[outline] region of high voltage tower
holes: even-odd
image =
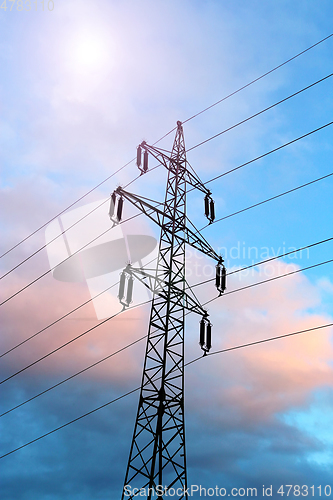
[[[183,130],[182,124],[178,120],[176,134],[171,154],[167,155],[164,150],[142,143],[137,149],[137,165],[144,174],[148,169],[148,152],[169,170],[163,211],[155,207],[145,199],[128,192],[118,186],[111,197],[110,218],[116,223],[121,221],[124,198],[131,203],[161,227],[156,275],[149,275],[145,270],[133,268],[129,263],[122,273],[119,288],[119,298],[124,307],[128,306],[132,298],[133,281],[134,277],[154,292],[153,296],[139,402],[134,431],[126,473],[122,498],[134,498],[134,494],[128,494],[124,487],[129,484],[132,492],[135,488],[147,490],[147,499],[152,499],[158,485],[180,491],[179,499],[188,498],[186,491],[187,485],[184,408],[184,343],[185,309],[201,315],[199,343],[205,355],[211,348],[211,326],[207,312],[200,304],[185,280],[185,245],[187,244],[216,260],[216,286],[220,294],[226,289],[226,271],[222,259],[195,228],[186,215],[186,193],[188,184],[204,193],[205,214],[211,223],[214,219],[214,204],[210,192],[195,173],[188,171]],[[143,150],[143,166],[141,163]],[[194,228],[189,228],[187,222]]]

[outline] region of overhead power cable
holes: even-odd
[[[130,391],[84,414],[34,439],[0,456],[0,459],[4,458],[48,436],[76,422],[81,419],[86,417],[128,396],[138,391],[142,387],[138,387]],[[235,346],[206,354],[209,356],[240,349],[281,339],[327,328],[332,327],[333,323],[327,323],[329,324],[320,325],[310,328],[276,336]],[[205,359],[206,356],[201,356],[184,364],[184,366],[188,366],[200,360]]]
[[[24,405],[42,395],[59,386],[94,367],[105,361],[110,358],[145,339],[148,335],[144,335],[144,336],[132,342],[103,358],[68,377],[48,388],[36,395],[8,410],[1,414],[0,413],[0,418]]]
[[[321,244],[326,243],[330,241],[333,241],[333,237],[331,237],[299,248],[297,249],[282,253],[273,257],[271,257],[244,267],[226,273],[227,276],[238,273],[242,272],[251,268],[259,266],[280,258],[296,253],[300,252],[304,250],[312,248]],[[215,280],[215,278],[211,278],[204,281],[190,286],[193,287],[191,288],[207,283],[211,282]],[[305,270],[304,268],[300,270]]]
[[[53,271],[58,265],[62,264],[73,256],[77,254],[89,245],[107,233],[112,230],[112,225],[111,227],[104,231],[84,245],[71,254],[71,255],[62,261],[57,265],[51,268],[45,272],[40,275],[36,278],[20,289],[0,303],[0,307],[6,303],[13,298],[28,288],[39,280]],[[138,216],[137,214],[121,222],[123,223],[127,222]],[[161,203],[159,203],[155,206],[161,205]]]
[[[238,93],[248,87],[257,82],[266,76],[272,73],[283,66],[297,58],[301,55],[305,53],[332,37],[333,33],[326,37],[290,58],[272,69],[243,86],[221,99],[192,116],[184,121],[182,122],[185,123],[193,119],[212,108],[234,95]]]
[[[80,334],[79,335],[38,359],[1,381],[0,385],[26,370],[27,369],[35,365],[39,362],[53,354],[69,344],[105,323],[122,312],[122,310],[111,317],[99,323],[93,327]],[[302,268],[277,276],[236,289],[229,292],[225,292],[223,296],[243,290],[284,277],[317,267],[333,262],[333,259],[325,261],[313,265]],[[256,266],[278,258],[278,256],[256,263],[243,269],[236,270],[229,274],[234,274],[250,267]],[[280,256],[292,254],[293,253],[315,246],[317,244],[312,244],[302,248],[286,253]],[[192,288],[212,281],[216,278],[214,278],[192,285]],[[219,295],[204,303],[203,306],[221,297]],[[333,238],[330,238],[317,243],[319,244],[333,240]],[[150,300],[138,305],[143,305],[152,301]]]
[[[164,374],[162,374],[161,378],[164,380]],[[154,327],[154,323],[151,322],[151,323]],[[326,263],[328,262],[332,262],[330,261],[326,261]],[[185,474],[186,472],[186,467],[185,469]],[[209,350],[209,347],[206,348]],[[183,148],[184,150],[185,152],[185,148]],[[310,267],[314,267],[316,266],[312,266]],[[288,274],[292,274],[294,273],[290,273]],[[172,269],[172,267],[169,268]],[[216,299],[211,299],[214,300]],[[208,342],[207,345],[208,347]],[[141,421],[140,424],[141,426]],[[183,445],[184,447],[184,442]],[[172,484],[174,484],[173,482]],[[332,260],[333,262],[333,259]],[[184,363],[183,364],[184,366]]]
[[[302,268],[297,269],[293,271],[280,275],[269,278],[240,288],[232,290],[228,292],[224,292],[223,296],[224,296],[237,292],[247,289],[266,283],[285,277],[307,270],[311,269],[333,262],[333,259],[328,259],[330,260],[325,261],[309,266]],[[204,303],[203,306],[208,304],[220,297],[216,296]]]
[[[298,190],[316,183],[320,181],[328,178],[332,176],[333,172],[308,182],[286,191],[274,196],[252,205],[223,217],[216,219],[211,223],[204,226],[198,231],[200,231],[211,225],[226,219],[244,212],[261,205],[271,201],[279,198],[285,195],[289,194]]]
[[[205,184],[207,184],[225,176],[246,166],[265,157],[286,147],[290,145],[323,129],[333,124],[333,121],[328,123],[311,131],[296,138],[259,156],[238,166],[233,168],[206,181],[205,180]]]
[[[28,337],[9,349],[1,354],[0,353],[0,358],[8,354],[40,334],[61,321],[70,315],[74,312],[83,307],[95,299],[99,296],[108,291],[118,284],[119,284],[119,281],[106,289],[99,293],[93,297],[82,303],[78,306],[57,319],[38,331]]]
[[[63,428],[89,415],[127,396],[139,390],[141,388],[136,388],[116,398],[111,401],[100,406],[70,421],[52,430],[39,437],[34,439],[27,443],[1,456],[0,455],[0,459],[1,459],[27,446]]]
[[[94,212],[103,205],[108,202],[109,202],[109,198],[102,202],[97,206],[79,219],[56,236],[27,257],[12,268],[0,277],[0,280],[4,278],[19,267],[48,246],[56,240],[62,236],[75,226]],[[125,189],[139,178],[140,178],[141,174],[140,174],[126,185],[124,188]],[[149,170],[152,171],[156,169],[159,165]],[[125,222],[128,220],[124,221]]]
[[[313,130],[294,139],[263,154],[238,166],[231,169],[205,182],[205,184],[212,182],[237,170],[284,148],[329,126],[333,124],[333,121],[332,121],[324,125]],[[109,200],[104,200],[102,203],[89,212],[58,235],[29,256],[3,275],[0,278],[1,279],[5,277],[46,247],[73,227],[108,201]],[[141,212],[121,222],[124,223],[141,215]],[[126,188],[141,176],[141,174],[129,183],[124,187]],[[160,164],[149,170],[150,172],[160,167]],[[157,207],[163,205],[163,201],[154,205]],[[254,207],[252,206],[245,209],[247,210]],[[224,219],[219,219],[214,222],[217,222]],[[189,192],[195,189],[192,187]],[[284,193],[278,196],[281,196],[288,193]],[[237,213],[226,216],[229,217]],[[103,233],[96,238],[96,239],[104,234]],[[76,252],[78,252],[84,248],[83,247]],[[209,226],[205,225],[202,229]],[[46,274],[39,276],[42,277]],[[270,199],[265,201],[271,201]]]
[[[136,159],[134,158],[120,168],[87,192],[65,208],[56,215],[50,219],[24,238],[1,255],[0,254],[0,259],[6,255],[28,239],[35,234],[45,227],[51,222],[71,208],[76,204],[87,196],[95,190],[114,176],[126,167]]]
[[[333,73],[329,75],[285,98],[249,117],[241,121],[198,144],[187,150],[187,152],[192,150],[221,135],[261,114],[270,109],[295,96],[332,76],[333,76]],[[299,140],[332,124],[333,122],[331,122],[295,139],[256,158],[209,180],[207,183],[211,182],[214,180],[243,167],[246,165],[255,161]],[[0,278],[1,279],[5,277],[43,249],[49,244],[66,232],[64,231],[58,235],[45,245],[44,245],[32,254],[4,274]],[[100,207],[106,200],[70,226],[67,230],[69,230]],[[126,185],[125,188],[142,176],[140,174]],[[149,171],[151,172],[161,165],[158,165]],[[105,180],[109,180],[110,176]],[[129,164],[126,164],[123,168]]]
[[[118,281],[105,289],[73,309],[49,324],[45,327],[31,335],[17,344],[1,354],[0,353],[0,358],[10,353],[11,352],[37,336],[41,333],[45,331],[70,315],[94,300],[105,293],[110,290],[120,282]],[[153,259],[146,264],[148,265],[157,259]]]
[[[64,229],[61,233],[39,248],[34,252],[26,258],[12,268],[0,277],[0,280],[4,278],[23,264],[29,260],[38,253],[42,250],[44,249],[52,243],[57,239],[64,235],[65,233],[87,217],[99,208],[109,200],[107,200],[109,199],[105,200],[96,207],[90,211],[71,225],[65,230]]]
[[[331,327],[333,326],[333,323],[330,323],[322,325],[302,330],[272,337],[239,345],[231,347],[208,353],[207,352],[207,356],[210,356],[223,353],[248,347],[269,342],[280,339],[298,335],[309,332]],[[205,357],[201,356],[191,361],[186,363],[185,366],[187,366]]]
[[[106,319],[101,321],[96,325],[83,332],[65,343],[55,349],[54,349],[38,359],[4,379],[0,381],[0,385],[11,379],[17,375],[21,373],[27,369],[35,365],[39,362],[45,359],[53,354],[58,351],[82,337],[88,333],[104,324],[119,315],[123,311],[119,311],[119,312]],[[140,304],[141,306],[150,302],[150,299]],[[128,307],[127,309],[132,309],[132,307]]]
[[[215,220],[213,224],[231,217],[240,213],[244,212],[253,208],[261,205],[278,198],[302,188],[313,184],[324,179],[328,178],[333,175],[333,172],[323,176],[322,176],[313,180],[284,192],[279,194],[257,203],[221,218]],[[54,270],[58,266],[54,266],[54,267],[43,273],[13,294],[6,299],[0,303],[0,307],[36,282]],[[64,262],[73,256],[105,234],[113,228],[109,228],[98,236],[76,251],[70,256],[62,262]],[[123,223],[128,221],[136,217],[138,215],[135,215],[123,221]],[[212,225],[212,223],[204,226],[198,231],[200,231]],[[157,203],[156,207],[162,204],[161,203]]]
[[[185,123],[191,120],[205,112],[234,95],[270,74],[280,68],[327,40],[333,36],[333,33],[332,33],[297,54],[253,80],[211,105],[202,110],[182,122]],[[9,249],[0,256],[2,258],[17,247],[46,226],[51,222],[69,209],[87,196],[135,160],[134,158],[124,165],[115,172],[106,178],[94,187],[49,220]],[[152,144],[154,145],[161,141],[175,130],[175,127]]]
[[[203,141],[188,149],[187,148],[187,152],[188,152],[210,141],[215,138],[220,136],[225,133],[246,122],[277,106],[278,105],[307,90],[333,76],[333,72],[323,78],[311,84],[296,92],[260,111],[241,121],[236,124],[231,126],[215,135]]]

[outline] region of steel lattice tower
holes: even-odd
[[[163,217],[156,278],[167,282],[167,297],[154,296],[152,304],[148,336],[138,410],[125,480],[125,485],[142,488],[154,488],[158,485],[184,489],[187,485],[186,468],[184,411],[184,310],[182,296],[173,292],[173,286],[184,291],[185,281],[185,246],[183,230],[185,224],[186,206],[186,153],[182,126],[179,121],[171,157],[174,168],[169,170],[168,175],[164,211],[170,217]],[[164,226],[169,226],[168,230]]]
[[[214,204],[209,191],[194,172],[187,170],[186,154],[183,130],[181,122],[177,122],[177,130],[171,154],[166,155],[164,150],[142,143],[138,149],[138,166],[143,174],[148,170],[148,152],[158,160],[168,171],[167,185],[163,212],[148,202],[146,198],[139,197],[118,187],[111,196],[110,217],[115,223],[120,222],[124,198],[130,202],[143,213],[161,227],[158,259],[155,277],[151,276],[142,269],[135,269],[129,264],[123,272],[120,283],[119,298],[124,307],[130,304],[134,276],[154,292],[152,303],[139,402],[122,497],[123,500],[137,498],[138,491],[145,489],[147,500],[159,493],[159,498],[165,498],[159,487],[167,490],[173,488],[179,500],[189,498],[186,492],[187,486],[184,410],[184,342],[185,308],[202,316],[200,324],[200,345],[206,355],[211,346],[211,327],[207,313],[202,307],[191,290],[191,296],[185,291],[190,289],[185,279],[185,244],[188,244],[217,261],[216,285],[221,295],[225,288],[225,270],[222,259],[196,229],[192,224],[194,231],[187,226],[186,205],[186,189],[187,183],[205,193],[205,213],[211,223],[214,219]],[[141,170],[141,147],[144,149],[144,165]],[[128,279],[127,297],[124,301],[126,275]],[[115,209],[117,196],[120,196],[116,213]]]

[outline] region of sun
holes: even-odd
[[[112,52],[110,49],[110,44],[108,38],[97,32],[92,32],[89,30],[83,30],[72,37],[71,41],[68,45],[67,50],[68,62],[72,70],[82,73],[100,71],[112,64]]]
[[[91,36],[80,40],[79,39],[74,51],[73,56],[78,66],[89,68],[97,68],[101,66],[107,62],[107,54],[105,48],[105,46],[101,40]]]

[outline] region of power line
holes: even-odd
[[[0,358],[3,357],[24,344],[37,336],[44,331],[45,331],[52,326],[53,326],[71,314],[92,301],[96,298],[112,288],[120,282],[117,282],[112,285],[106,289],[81,304],[64,315],[56,319],[56,320],[49,324],[45,327],[33,334],[22,341],[1,354],[0,353]]]
[[[311,266],[308,268],[313,267],[317,267],[315,266]],[[332,262],[330,261],[326,261],[326,263],[328,262]],[[181,128],[179,126],[178,124],[178,128]],[[290,274],[294,274],[292,273],[287,273]],[[93,327],[96,328],[96,327],[97,326]],[[87,415],[86,413],[85,417]],[[214,300],[216,299],[211,299]],[[110,319],[112,318],[107,318]],[[319,263],[318,265],[320,265]],[[105,406],[104,404],[103,406]],[[90,411],[89,413],[91,413]],[[62,427],[64,427],[63,425]],[[21,446],[20,448],[22,448]],[[332,260],[333,260],[333,259],[332,258]],[[295,272],[296,272],[296,271],[295,270]],[[151,324],[152,324],[152,323],[151,322]],[[323,327],[323,326],[322,325],[322,327]],[[93,328],[92,327],[92,329],[93,329]],[[267,339],[266,338],[266,340],[267,340]],[[209,348],[208,347],[208,349],[209,349]],[[163,379],[163,376],[162,377]],[[131,390],[131,392],[132,392],[132,391]],[[118,397],[118,399],[119,399],[119,398]],[[76,420],[77,420],[77,419],[76,418]],[[43,435],[43,437],[44,437],[44,436]],[[38,437],[38,439],[39,439],[39,438]],[[29,444],[30,444],[30,443],[29,442]],[[16,450],[15,449],[15,451],[16,451]],[[11,452],[10,451],[10,453],[11,453]],[[185,471],[186,473],[186,470]],[[173,484],[173,483],[172,482],[172,484]]]
[[[276,340],[293,336],[301,334],[308,332],[326,328],[333,326],[333,323],[327,323],[329,324],[322,325],[315,327],[285,334],[256,341],[251,342],[228,348],[223,349],[209,353],[207,353],[207,356],[211,356],[213,355],[231,351],[251,346],[265,343]],[[203,358],[203,355],[187,363],[186,362],[186,366],[187,366]]]
[[[69,205],[64,209],[45,223],[38,228],[20,241],[0,256],[0,259],[6,255],[35,234],[46,226],[51,222],[68,210],[91,193],[118,173],[135,160],[134,158],[120,168],[115,172],[102,181],[75,201]]]
[[[251,160],[244,163],[225,172],[205,182],[205,184],[212,182],[239,169],[267,156],[288,146],[302,139],[311,135],[316,132],[321,130],[333,124],[333,121],[328,123],[311,131],[296,138],[286,143],[267,152]]]
[[[108,291],[118,284],[119,284],[119,281],[108,287],[101,292],[97,294],[70,311],[65,314],[35,333],[25,339],[11,348],[1,354],[0,353],[0,358],[8,354],[25,343],[29,341],[37,336],[44,331],[53,326],[82,307],[93,301],[95,299]],[[153,259],[146,264],[148,265],[156,259]]]
[[[0,418],[24,405],[42,395],[70,380],[79,375],[96,366],[106,360],[112,357],[121,352],[145,339],[148,336],[146,335],[112,353],[89,366],[77,372],[70,376],[36,395],[8,410],[1,414],[0,413]]]
[[[34,443],[51,434],[60,430],[85,417],[94,413],[99,410],[124,398],[131,394],[140,390],[140,386],[102,405],[48,432],[0,456],[0,459],[4,458],[12,454],[29,445]],[[326,328],[333,326],[333,323],[330,323],[302,330],[264,339],[261,340],[235,346],[210,353],[208,355],[220,354],[226,352],[239,349],[253,345],[261,344],[280,339]],[[201,356],[184,364],[186,366],[205,358],[205,356]]]
[[[303,271],[311,269],[333,262],[333,258],[329,260],[325,261],[309,266],[303,268],[297,269],[288,273],[270,278],[265,280],[248,285],[237,289],[226,292],[222,295],[224,296],[256,286],[273,281],[274,281],[283,277],[289,276]],[[220,297],[218,296],[209,300],[202,305],[206,305]]]
[[[68,257],[62,261],[61,262],[61,263],[51,268],[45,272],[40,275],[36,278],[20,289],[16,292],[0,303],[0,307],[6,303],[13,298],[39,280],[54,270],[58,265],[62,264],[73,256],[77,254],[82,250],[105,234],[111,230],[112,230],[112,226],[106,230],[98,235],[98,236],[94,238],[74,252]],[[138,216],[137,215],[137,214],[121,222],[123,223],[127,222],[132,219]],[[160,205],[160,203],[157,205],[156,206]]]
[[[35,365],[39,362],[45,359],[56,352],[78,339],[82,337],[88,333],[104,324],[119,315],[123,311],[119,311],[110,317],[100,322],[96,325],[78,335],[69,341],[63,344],[57,348],[53,350],[21,369],[16,372],[8,377],[0,381],[0,385],[11,379],[17,375],[21,373],[27,369]],[[151,301],[149,300],[139,304],[142,305],[146,304]],[[127,308],[131,309],[132,307]]]
[[[227,272],[227,276],[238,273],[243,271],[272,261],[292,254],[297,253],[302,251],[328,242],[333,240],[333,236],[308,245],[301,247],[297,249],[282,253],[276,256],[262,260],[242,268],[237,269],[233,271]],[[212,278],[205,281],[192,285],[191,286],[192,288],[207,283],[211,282],[215,280],[215,278]],[[300,269],[303,270],[305,269]]]
[[[213,223],[208,224],[202,227],[199,231],[200,231],[218,222],[239,214],[256,207],[283,196],[291,193],[298,190],[332,176],[333,172],[332,172],[301,185],[264,200],[240,210],[218,219],[215,219]]]
[[[95,296],[79,305],[79,306],[75,308],[56,320],[37,332],[1,354],[0,353],[0,358],[6,355],[41,333],[74,312],[104,293],[120,282],[117,282]],[[258,266],[276,259],[284,257],[288,255],[308,249],[313,247],[333,240],[333,238],[328,238],[299,248],[288,252],[283,253],[278,255],[252,264],[243,268],[227,273],[229,275],[240,272],[247,269]],[[191,286],[194,287],[213,281],[215,279],[209,279]],[[147,264],[148,265],[156,259],[154,259]]]
[[[239,169],[282,149],[300,140],[333,124],[333,121],[300,136],[261,155],[227,171],[205,182],[205,184],[212,182]],[[102,203],[89,212],[58,235],[11,269],[0,277],[0,280],[12,272],[50,244],[81,221],[109,200],[104,200]],[[124,223],[141,215],[141,212],[121,222]],[[127,188],[132,183],[141,177],[141,173],[124,187]],[[148,171],[150,172],[160,167],[161,163]],[[154,205],[157,207],[163,204],[163,201]],[[245,209],[247,210],[254,207],[252,206]],[[85,247],[81,247],[77,252],[78,252]],[[189,192],[193,190],[195,188],[190,188]],[[217,222],[224,219],[219,219],[214,222]],[[229,217],[237,213],[226,216]],[[202,229],[209,226],[205,225]],[[101,236],[106,233],[103,233],[97,237]],[[282,194],[278,196],[284,195]]]
[[[70,341],[60,346],[54,350],[18,371],[0,382],[0,385],[10,379],[22,372],[71,343],[84,335],[94,329],[97,328],[122,312],[121,311],[101,322],[90,329],[82,333]],[[223,296],[240,291],[284,277],[306,270],[314,268],[333,262],[333,259],[325,261],[313,265],[302,268],[277,276],[233,290],[229,292],[225,292]],[[272,258],[261,261],[241,269],[236,270],[227,274],[235,274],[251,267],[260,265],[289,254],[293,253],[333,240],[333,238],[328,238],[328,239],[306,246],[300,248]],[[205,284],[214,280],[214,278],[196,284],[191,286],[193,287]],[[207,305],[221,296],[219,295],[202,304]],[[96,364],[93,364],[82,371],[85,371]],[[143,305],[150,302],[149,300],[139,305]],[[132,345],[124,346],[123,350]],[[29,400],[19,405],[20,406],[31,400]],[[78,374],[78,373],[70,377],[68,378],[72,378]],[[41,395],[51,389],[42,392]],[[100,360],[97,364],[104,360]],[[39,395],[32,398],[33,399]]]
[[[96,207],[83,216],[58,235],[49,241],[34,252],[26,258],[12,268],[0,277],[0,280],[8,275],[30,259],[57,239],[59,238],[72,228],[91,214],[99,208],[105,203],[109,202],[109,199],[106,199]],[[140,178],[141,174],[140,174],[127,184],[124,189]],[[159,165],[158,165],[149,170],[151,171],[155,170]],[[126,222],[127,220],[123,221]]]
[[[332,73],[323,78],[287,97],[251,116],[241,121],[198,144],[187,150],[187,152],[192,150],[221,135],[229,131],[274,107],[295,96],[332,76]],[[213,181],[243,167],[248,164],[253,162],[285,147],[332,124],[333,122],[329,122],[329,123],[297,138],[254,159],[209,180],[208,183]],[[64,230],[62,233],[54,238],[48,243],[44,245],[31,255],[22,261],[0,277],[2,279],[20,266],[43,249],[49,244],[66,232]],[[106,200],[83,217],[70,226],[67,230],[70,229],[93,212],[108,200]],[[126,188],[143,175],[139,174],[138,176],[128,183],[125,187]],[[159,164],[152,169],[150,169],[150,172],[161,166]],[[129,164],[126,164],[123,168]],[[62,213],[68,209],[65,209]],[[116,173],[119,172],[120,168]],[[111,177],[110,175],[107,180]],[[3,301],[0,306],[4,303]]]
[[[327,178],[332,176],[333,172],[323,176],[322,176],[311,181],[274,196],[257,203],[233,213],[223,217],[215,220],[214,224],[218,222],[239,214],[256,207],[278,198],[307,186],[311,185],[319,181]],[[53,267],[33,280],[16,292],[0,303],[0,307],[36,282],[48,274],[58,266]],[[113,228],[109,228],[95,238],[79,249],[75,251],[72,255],[65,259],[62,263],[70,258],[92,243],[112,229]],[[126,222],[138,216],[135,215],[123,221],[122,223]],[[198,231],[200,231],[213,224],[207,224]],[[162,204],[161,203],[157,203],[156,207]]]
[[[97,206],[71,225],[65,230],[64,230],[58,235],[42,246],[34,252],[29,256],[16,265],[0,277],[0,280],[7,276],[8,275],[30,259],[57,239],[63,235],[69,230],[72,228],[91,214],[99,208],[109,200],[105,200]]]
[[[234,95],[260,80],[293,60],[320,44],[332,37],[333,33],[326,37],[290,58],[262,75],[258,77],[242,87],[223,98],[187,119],[182,123],[185,123],[200,115],[208,110],[212,108]]]
[[[294,253],[304,251],[302,250],[308,249],[333,240],[333,236],[329,238],[325,239],[299,248],[295,250],[292,250],[270,258],[268,258],[264,260],[244,267],[231,272],[227,273],[229,276],[236,273],[241,272],[250,268],[258,266],[272,261],[282,257],[290,255]]]
[[[15,449],[1,456],[0,455],[0,459],[1,459],[27,446],[63,428],[89,415],[125,397],[135,392],[141,388],[136,388],[118,397],[113,400],[98,407],[62,425],[53,430],[46,433]]]
[[[230,94],[204,109],[182,122],[185,123],[191,120],[227,99],[253,84],[273,72],[315,47],[332,37],[333,33],[332,33],[287,60],[257,78],[246,84]],[[69,209],[87,196],[135,160],[135,157],[115,172],[106,178],[94,187],[49,220],[5,252],[0,257],[1,258],[6,255],[50,223],[51,222]],[[175,130],[175,127],[152,144],[154,145],[162,140]]]
[[[318,84],[329,78],[333,76],[333,73],[332,73],[313,83],[294,93],[262,110],[256,113],[236,124],[222,131],[190,148],[186,150],[188,152],[202,145],[223,134],[248,121],[252,119],[282,103]]]

